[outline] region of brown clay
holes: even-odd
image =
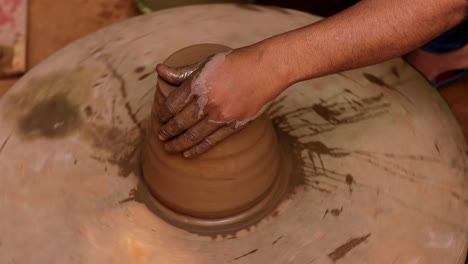
[[[157,137],[161,124],[158,117],[159,107],[170,92],[176,88],[158,78],[157,90],[153,107],[142,160],[144,178],[150,190],[160,205],[168,208],[159,211],[165,211],[166,218],[174,218],[169,216],[169,210],[184,217],[184,222],[188,221],[204,223],[199,225],[211,225],[219,219],[225,219],[221,222],[236,222],[240,215],[248,217],[262,211],[272,197],[272,193],[278,192],[279,188],[278,178],[281,160],[277,136],[268,117],[262,116],[248,125],[238,133],[225,140],[208,152],[194,159],[185,159],[179,154],[169,154],[163,149],[163,144]],[[186,47],[172,55],[163,63],[170,66],[180,66],[194,63],[215,53],[229,50],[222,45],[203,44]],[[286,185],[282,179],[281,185]]]

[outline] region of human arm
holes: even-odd
[[[468,3],[464,0],[364,0],[354,6],[336,15],[308,26],[273,37],[252,45],[235,50],[225,56],[212,72],[203,74],[203,63],[180,87],[187,90],[193,89],[194,80],[203,79],[205,84],[201,88],[206,96],[204,104],[191,105],[191,110],[182,111],[190,104],[178,97],[190,94],[182,92],[171,94],[161,112],[165,124],[161,129],[162,140],[166,141],[166,149],[171,152],[184,152],[189,158],[198,155],[238,130],[264,110],[265,106],[289,86],[299,81],[381,62],[413,50],[454,26],[466,18]],[[171,70],[159,65],[158,73],[164,79]],[[199,116],[189,114],[195,111],[203,114]],[[195,126],[200,128],[194,132],[190,130]],[[196,95],[189,100],[198,100]],[[201,127],[211,127],[205,130]],[[225,131],[220,134],[219,129]]]

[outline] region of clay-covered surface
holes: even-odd
[[[111,26],[74,43],[49,58],[22,78],[0,101],[0,263],[326,263],[462,263],[466,248],[466,210],[468,195],[466,190],[467,150],[461,131],[444,101],[420,75],[400,59],[369,67],[300,83],[288,90],[269,111],[281,136],[294,145],[300,160],[298,165],[303,177],[298,180],[295,189],[273,214],[255,226],[227,236],[210,237],[197,235],[171,226],[155,216],[138,200],[138,152],[151,106],[156,80],[153,67],[177,49],[197,43],[220,43],[235,48],[316,21],[317,17],[289,10],[254,6],[212,5],[166,10]]]

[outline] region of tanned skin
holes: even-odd
[[[166,142],[165,147],[168,152],[180,152],[187,158],[198,156],[211,148],[221,141],[240,130],[244,126],[233,126],[233,121],[246,121],[256,116],[264,110],[265,106],[291,85],[300,81],[319,77],[339,72],[382,62],[392,58],[401,56],[414,50],[462,22],[468,15],[468,0],[363,0],[342,12],[313,24],[269,38],[255,44],[237,49],[226,55],[224,61],[213,74],[208,75],[205,83],[208,100],[202,109],[192,102],[197,99],[189,97],[193,82],[207,63],[202,62],[192,66],[175,69],[158,64],[157,71],[159,76],[176,85],[181,85],[178,91],[171,94],[163,106],[160,113],[163,124],[160,131],[160,139]]]

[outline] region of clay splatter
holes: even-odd
[[[252,254],[253,254],[259,250],[257,249],[255,249],[245,254],[240,256],[233,259],[235,262],[235,260],[239,260],[240,259],[248,256]]]
[[[270,109],[269,113],[273,118],[274,123],[281,129],[288,132],[306,127],[309,132],[308,136],[313,136],[331,131],[344,124],[354,123],[377,117],[387,113],[390,104],[383,102],[383,94],[362,98],[349,90],[345,89],[325,99],[320,99],[319,102],[307,107],[303,107],[283,113],[277,114],[282,111],[281,101],[276,102]],[[313,122],[300,117],[309,113],[315,113],[324,120],[322,121]],[[287,120],[293,119],[297,119],[298,123],[291,126]]]
[[[119,200],[119,204],[127,203],[128,202],[133,201],[139,203],[144,203],[144,201],[142,197],[141,198],[141,193],[138,188],[133,188],[135,189],[130,190],[129,197],[124,199],[120,201]]]
[[[329,211],[329,209],[326,209],[326,210],[322,218],[323,219],[328,215]]]
[[[115,126],[109,126],[93,124],[90,123],[83,129],[82,136],[90,142],[93,147],[104,152],[90,157],[105,164],[110,164],[117,165],[119,169],[118,175],[122,177],[126,177],[133,173],[137,176],[139,168],[139,152],[144,136],[137,127],[129,130],[121,129]]]
[[[142,73],[145,69],[145,67],[144,66],[140,66],[136,68],[135,68],[134,72],[137,73]]]
[[[0,147],[0,153],[3,151],[7,144],[11,136],[11,135],[12,134],[8,135],[6,139],[4,141]]]
[[[138,79],[139,81],[143,80],[152,75],[153,75],[153,72],[149,72],[149,73],[144,74],[139,77]]]
[[[384,101],[383,93],[372,96],[362,97],[344,88],[343,90],[325,99],[319,99],[319,102],[307,107],[302,107],[286,111],[284,103],[286,96],[280,98],[272,104],[268,112],[272,119],[278,135],[280,142],[286,142],[293,147],[293,155],[295,159],[296,166],[301,168],[301,171],[292,173],[298,176],[293,180],[292,195],[300,187],[304,186],[323,193],[331,193],[341,184],[346,184],[351,194],[356,183],[352,174],[329,169],[323,158],[327,157],[332,159],[351,158],[358,159],[378,168],[394,176],[416,183],[423,183],[427,177],[405,168],[401,165],[401,160],[411,160],[435,163],[443,163],[439,158],[420,155],[402,155],[391,153],[381,153],[362,150],[354,150],[329,146],[314,137],[334,130],[345,124],[360,122],[386,114],[390,105]],[[304,117],[314,112],[322,121]]]
[[[343,207],[339,208],[341,209],[334,208],[330,210],[330,213],[334,216],[338,216],[342,213],[343,209]]]
[[[404,94],[396,88],[388,84],[380,78],[372,74],[368,73],[363,73],[363,76],[370,82],[379,86],[386,88],[395,92],[404,98],[409,102],[412,103],[411,99]]]
[[[352,175],[348,174],[347,174],[345,179],[347,186],[348,184],[349,192],[352,193],[353,189],[352,190],[352,185],[356,183]]]
[[[278,237],[274,242],[273,240],[272,245],[274,245],[280,240],[284,237],[282,236]]]
[[[388,84],[378,77],[372,74],[368,73],[363,73],[363,76],[370,82],[377,85],[390,89],[393,89]]]
[[[338,247],[332,252],[327,256],[333,261],[337,261],[339,259],[343,257],[350,251],[356,247],[360,244],[366,241],[371,235],[370,232],[369,234],[359,237],[353,238],[348,241],[342,245]]]
[[[128,116],[130,117],[132,121],[138,128],[143,135],[144,131],[143,126],[141,123],[137,118],[135,114],[132,109],[131,105],[127,102],[126,104],[125,102],[125,107],[127,111]]]
[[[400,74],[397,68],[398,67],[393,66],[391,69],[391,71],[395,77],[400,78]]]
[[[84,112],[87,117],[89,117],[93,114],[93,110],[91,106],[87,105],[89,106],[87,106],[84,108]]]
[[[101,56],[101,60],[103,61],[112,77],[116,80],[117,80],[119,84],[119,88],[121,96],[125,103],[124,105],[128,115],[131,119],[133,123],[137,126],[140,131],[141,134],[144,134],[144,130],[140,121],[138,121],[137,117],[136,117],[131,105],[127,100],[127,96],[128,96],[126,88],[127,86],[125,79],[123,77],[116,69],[108,60],[105,56]]]

